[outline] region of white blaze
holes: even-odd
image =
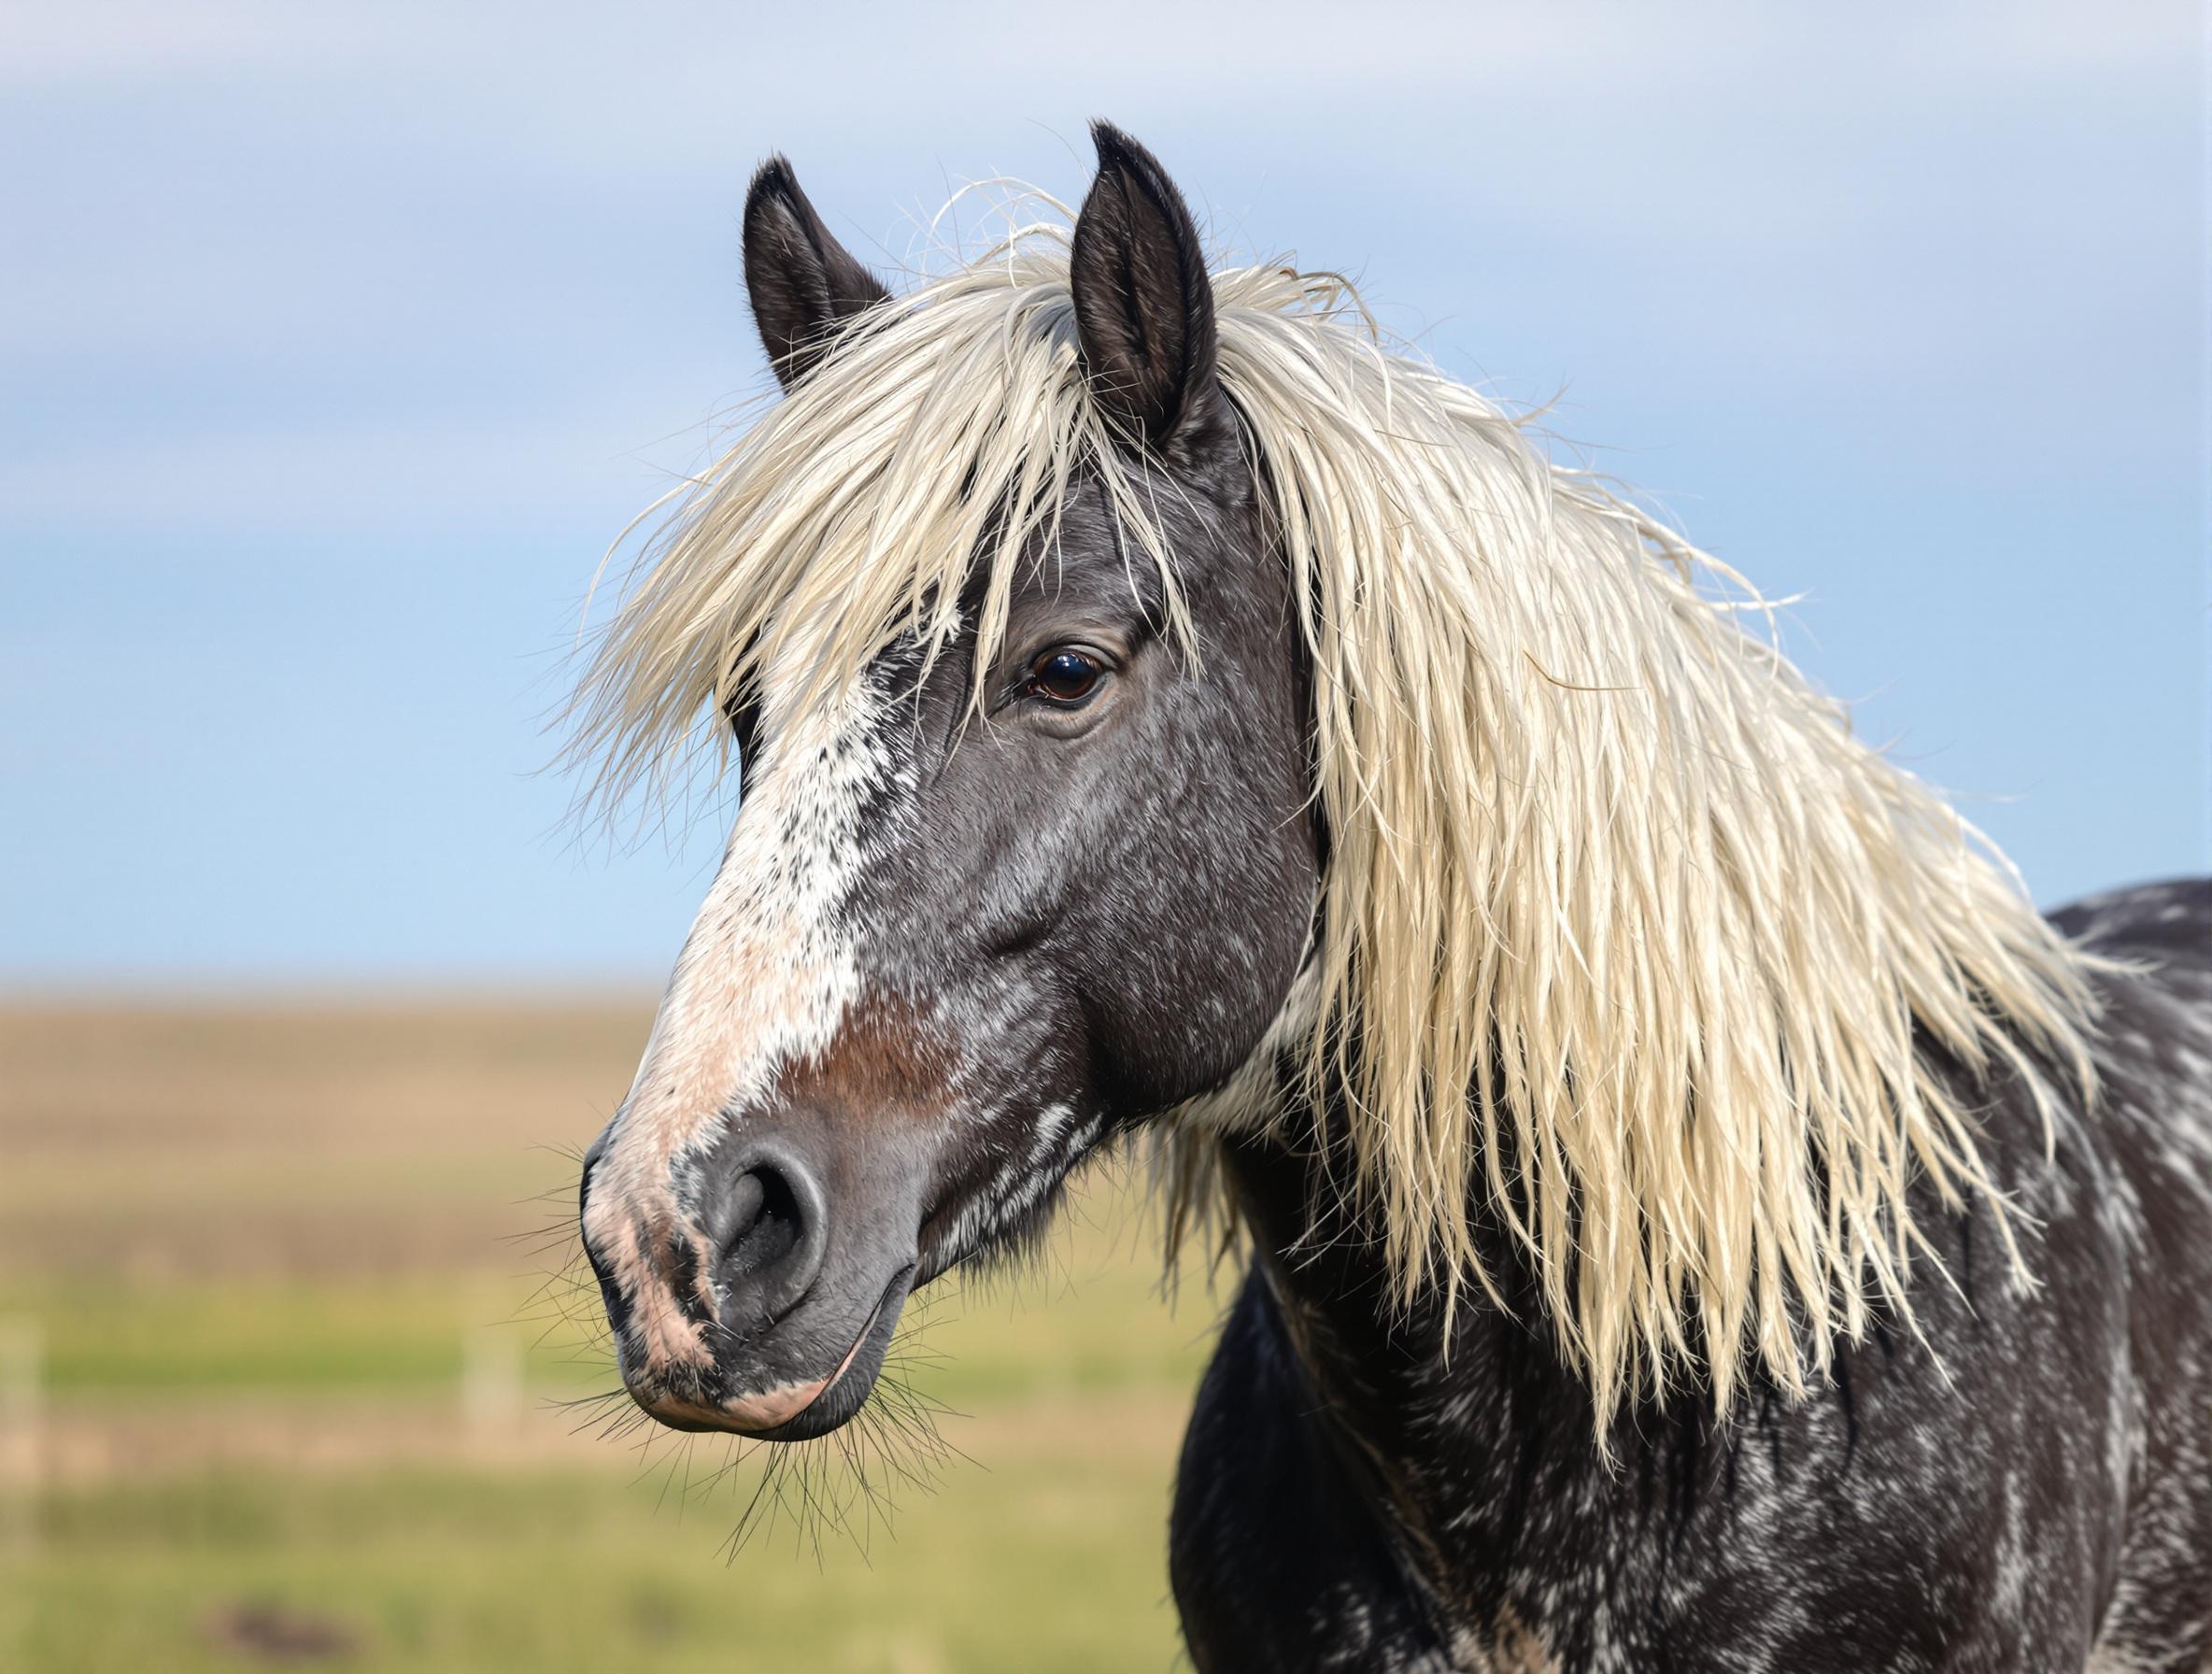
[[[853,938],[837,913],[862,868],[859,816],[895,767],[876,723],[882,702],[864,683],[842,702],[802,718],[764,717],[760,750],[722,863],[682,950],[631,1087],[615,1118],[592,1177],[583,1232],[633,1300],[645,1351],[655,1364],[707,1361],[699,1327],[675,1308],[640,1231],[685,1239],[695,1235],[674,1193],[674,1170],[687,1153],[716,1138],[724,1118],[767,1090],[781,1066],[828,1047],[860,984]],[[769,689],[792,690],[805,683],[771,676]]]

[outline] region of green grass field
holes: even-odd
[[[1042,1266],[1019,1283],[929,1298],[897,1351],[914,1403],[934,1410],[936,1438],[888,1455],[855,1432],[766,1455],[627,1425],[596,1333],[544,1229],[564,1219],[572,1162],[624,1085],[647,1020],[642,1005],[534,1007],[472,1004],[18,1011],[0,1016],[0,1667],[64,1670],[172,1668],[744,1668],[791,1660],[831,1670],[1167,1669],[1179,1660],[1163,1548],[1172,1460],[1212,1327],[1212,1299],[1192,1291],[1172,1312],[1156,1294],[1154,1248],[1127,1191],[1109,1180],[1087,1192]],[[730,1540],[765,1476],[764,1456],[782,1461],[741,1551]],[[826,1510],[796,1510],[802,1473]]]

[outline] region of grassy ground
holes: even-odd
[[[232,1668],[276,1664],[369,1668],[752,1667],[786,1658],[833,1670],[1169,1668],[1177,1657],[1162,1557],[1170,1473],[1211,1321],[1202,1295],[1170,1312],[1154,1292],[1150,1250],[1123,1190],[1094,1188],[1046,1267],[1020,1285],[933,1299],[900,1345],[905,1378],[942,1439],[887,1455],[844,1432],[793,1461],[645,1431],[605,1437],[622,1404],[579,1405],[610,1386],[603,1352],[538,1232],[564,1216],[572,1162],[626,1081],[647,1022],[644,1007],[453,1005],[14,1012],[0,1015],[0,1667],[32,1669]],[[771,1459],[785,1505],[733,1554],[729,1542]],[[828,1512],[793,1515],[801,1468]]]

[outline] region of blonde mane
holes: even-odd
[[[1933,793],[1851,734],[1844,714],[1739,621],[1764,605],[1737,576],[1588,475],[1553,463],[1515,418],[1382,340],[1343,280],[1260,264],[1216,272],[1220,374],[1269,484],[1315,673],[1320,806],[1331,837],[1316,946],[1277,1036],[1305,1067],[1292,1090],[1263,1064],[1169,1125],[1187,1183],[1222,1128],[1280,1122],[1307,1099],[1342,1125],[1355,1190],[1378,1211],[1399,1286],[1491,1284],[1471,1219],[1484,1211],[1518,1243],[1605,1423],[1625,1394],[1702,1375],[1723,1409],[1751,1359],[1792,1391],[1824,1373],[1831,1339],[1861,1332],[1877,1299],[1901,1308],[1918,1232],[1905,1193],[1921,1176],[1950,1206],[1986,1199],[2011,1246],[2013,1216],[1979,1156],[1976,1116],[1923,1047],[1978,1079],[2017,1071],[2044,1098],[2043,1062],[2087,1084],[2091,1002],[2076,957],[2030,907],[2000,858]],[[605,797],[674,783],[738,691],[767,689],[783,711],[830,702],[899,633],[934,658],[958,632],[971,563],[984,565],[978,668],[993,659],[1021,553],[1045,541],[1079,473],[1097,473],[1162,579],[1186,652],[1190,630],[1147,497],[1158,488],[1110,435],[1078,362],[1064,224],[1034,226],[862,319],[684,496],[654,562],[605,629],[577,697],[574,750],[598,760]]]

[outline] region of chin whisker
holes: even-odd
[[[931,1308],[910,1309],[890,1346],[866,1404],[840,1429],[805,1440],[783,1443],[736,1440],[719,1467],[691,1484],[690,1495],[702,1499],[729,1488],[742,1498],[734,1525],[717,1551],[730,1564],[749,1546],[769,1539],[781,1525],[790,1527],[793,1550],[825,1565],[836,1546],[847,1545],[867,1564],[878,1531],[893,1537],[901,1497],[934,1492],[952,1462],[968,1456],[944,1440],[938,1421],[957,1414],[915,1383],[915,1373],[942,1364],[943,1357],[922,1347]]]

